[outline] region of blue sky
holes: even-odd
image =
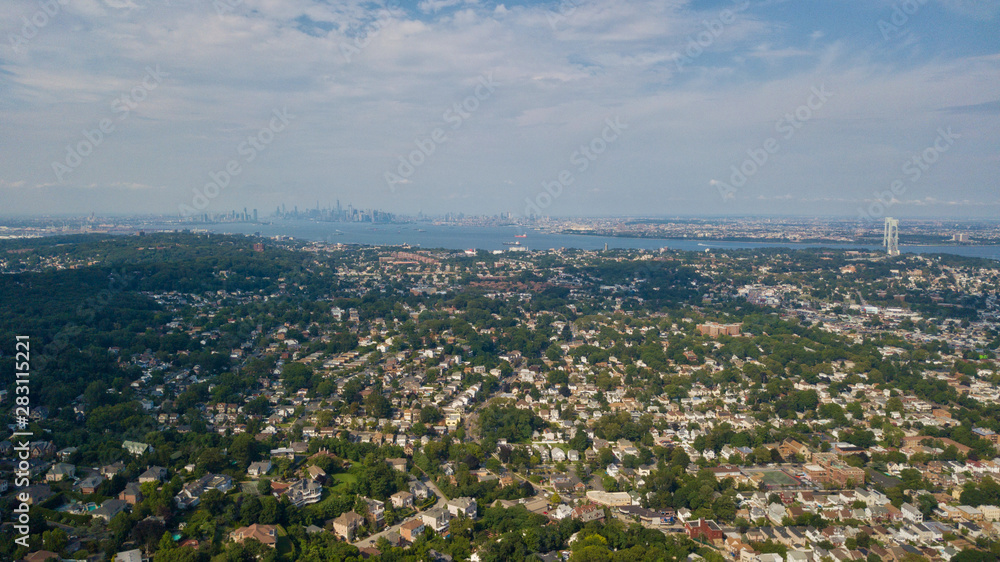
[[[997,217],[1000,202],[1000,0],[754,0],[498,2],[427,0],[383,3],[295,0],[62,0],[6,0],[0,6],[0,213],[224,212],[232,209],[327,205],[336,201],[406,213],[443,212],[584,215],[762,214]]]

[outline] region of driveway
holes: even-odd
[[[408,521],[418,518],[420,515],[420,511],[427,511],[421,509],[417,514],[407,518],[402,521],[364,539],[351,543],[357,547],[374,547],[378,539],[394,531],[398,533],[402,525]],[[429,509],[444,506],[448,500],[439,488],[429,478],[425,483],[437,496],[437,500]]]

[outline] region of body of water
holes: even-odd
[[[666,248],[689,251],[759,248],[821,248],[877,250],[879,246],[764,242],[721,242],[675,239],[629,238],[550,233],[515,227],[478,227],[429,224],[425,223],[389,224],[321,222],[304,220],[277,220],[267,224],[233,223],[207,224],[191,224],[190,229],[222,233],[243,234],[259,234],[266,237],[286,236],[301,240],[335,243],[373,245],[408,245],[426,248],[502,250],[508,248],[503,242],[519,242],[530,250],[543,250],[563,248],[575,248],[589,250],[608,248],[633,249],[655,249]],[[902,253],[943,253],[1000,260],[1000,246],[917,246],[900,244]],[[164,225],[163,228],[176,229],[177,225]],[[527,234],[525,238],[514,238],[519,234]]]

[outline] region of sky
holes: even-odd
[[[0,214],[158,213],[182,216],[256,207],[265,216],[281,205],[303,209],[340,204],[398,212],[579,216],[641,216],[770,214],[859,216],[880,222],[882,216],[991,218],[1000,210],[1000,0],[565,0],[552,2],[451,0],[369,2],[302,0],[3,0],[0,8]]]

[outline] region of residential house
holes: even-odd
[[[277,529],[274,525],[253,524],[248,526],[238,528],[231,532],[229,538],[235,542],[241,543],[248,539],[254,539],[267,546],[275,549],[277,541]]]
[[[455,517],[463,516],[474,520],[477,516],[477,504],[475,499],[467,497],[453,498],[447,502],[447,508],[450,514]]]
[[[425,526],[421,518],[415,518],[404,523],[400,528],[400,534],[403,538],[412,543],[416,541],[424,531]]]
[[[100,467],[99,473],[106,478],[111,478],[115,475],[124,470],[125,466],[122,461],[117,461],[111,464]]]
[[[433,508],[420,514],[422,520],[425,525],[446,538],[448,536],[449,522],[451,517],[448,510],[441,508]]]
[[[917,507],[909,503],[903,503],[900,508],[903,515],[904,519],[912,523],[919,523],[923,522],[923,514]]]
[[[123,491],[119,494],[118,499],[124,501],[130,505],[135,505],[142,501],[143,497],[139,483],[135,482],[128,482]]]
[[[316,465],[312,465],[306,469],[307,476],[312,480],[318,482],[323,482],[326,480],[327,476],[326,472],[323,469]]]
[[[312,480],[304,479],[300,479],[293,483],[287,489],[285,493],[291,503],[297,507],[303,507],[303,506],[319,502],[322,496],[322,485]]]
[[[605,513],[603,507],[598,504],[590,503],[574,508],[573,510],[572,517],[579,520],[584,523],[591,521],[604,519]]]
[[[19,490],[17,495],[27,494],[28,498],[27,505],[36,505],[40,504],[54,495],[49,485],[45,484],[38,484],[26,487]]]
[[[385,526],[385,507],[384,502],[368,498],[363,498],[367,505],[367,519],[373,530],[374,531],[379,531]]]
[[[148,444],[140,442],[125,440],[122,446],[126,451],[134,456],[140,456],[148,452],[152,452],[153,448]]]
[[[251,463],[247,471],[248,475],[252,478],[259,478],[267,474],[272,469],[273,465],[270,460],[265,460]]]
[[[586,486],[576,475],[566,474],[564,475],[554,475],[551,479],[551,483],[556,490],[561,493],[579,493],[581,494],[586,492]]]
[[[98,474],[91,474],[79,481],[76,486],[82,494],[93,494],[103,481],[104,482],[105,478]]]
[[[427,499],[431,494],[429,487],[423,482],[419,480],[411,480],[408,485],[411,493],[419,500]]]
[[[166,468],[157,466],[151,466],[139,476],[139,483],[155,482],[158,483],[164,481],[166,478],[168,473]]]
[[[773,503],[768,505],[766,510],[767,518],[776,525],[781,525],[784,518],[787,512],[784,506],[778,503]]]
[[[389,459],[386,459],[386,463],[391,467],[401,472],[406,472],[407,462],[406,458],[393,458]]]
[[[201,495],[211,490],[218,490],[224,494],[232,488],[232,479],[225,475],[207,474],[202,477],[185,485],[182,489],[175,497],[175,503],[181,509],[186,509],[198,505]]]
[[[959,521],[956,526],[961,534],[970,538],[975,539],[981,536],[983,532],[983,528],[971,521]]]
[[[334,519],[333,523],[334,533],[351,543],[359,526],[360,527],[364,520],[362,517],[353,511],[349,511]]]
[[[409,492],[401,491],[390,496],[391,505],[396,509],[411,508],[414,506],[414,494]]]
[[[1000,507],[993,505],[980,505],[978,508],[983,516],[984,520],[989,521],[996,521],[1000,520]]]
[[[981,521],[985,520],[985,516],[981,510],[975,507],[966,505],[961,505],[957,507],[961,513],[961,515],[965,520],[972,521]]]
[[[285,458],[290,460],[294,460],[296,454],[294,449],[290,447],[283,447],[270,450],[270,454],[272,458]]]
[[[559,504],[550,514],[550,518],[557,520],[562,520],[573,515],[573,508],[568,505],[564,504]]]
[[[29,452],[30,458],[46,458],[55,454],[56,452],[56,446],[50,441],[43,441],[34,441],[29,444]]]
[[[76,468],[74,465],[66,463],[55,463],[46,474],[45,482],[54,482],[61,481],[65,479],[71,479],[75,478]]]
[[[887,506],[874,506],[866,509],[866,514],[869,521],[876,522],[881,522],[889,520],[889,510]]]
[[[113,562],[143,562],[143,557],[140,549],[133,549],[126,551],[118,552],[113,559]]]
[[[100,507],[90,512],[91,516],[100,518],[106,522],[110,522],[113,517],[127,509],[128,505],[125,501],[116,499],[108,499],[103,502]]]

